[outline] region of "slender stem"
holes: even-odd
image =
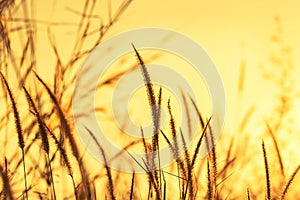
[[[72,180],[72,183],[73,187],[76,200],[79,199],[77,191],[76,186],[73,175],[70,175]]]
[[[28,189],[27,184],[26,171],[25,160],[25,156],[24,149],[22,149],[22,155],[23,169],[24,178],[25,190],[25,194],[26,200],[28,200]]]
[[[52,186],[54,198],[54,200],[56,200],[56,194],[54,184],[53,176],[52,172],[51,161],[49,155],[49,153],[47,153],[48,161],[49,165],[50,175]]]

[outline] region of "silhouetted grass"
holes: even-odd
[[[131,186],[130,193],[130,200],[132,200],[133,199],[134,187],[135,173],[133,173],[132,176]]]
[[[300,166],[298,166],[293,173],[289,179],[286,185],[285,186],[283,191],[280,197],[281,200],[285,199],[285,195],[286,196],[291,185],[295,177],[300,169]]]
[[[39,134],[41,135],[42,145],[43,148],[47,156],[48,160],[49,170],[51,182],[52,183],[53,195],[54,199],[56,199],[56,195],[54,183],[52,169],[50,157],[50,150],[48,138],[46,129],[44,123],[43,119],[41,117],[39,112],[36,107],[34,102],[31,96],[25,87],[23,87],[23,88],[25,92],[28,103],[31,109],[32,107],[33,111],[34,116],[35,115],[39,128]]]
[[[250,193],[249,189],[247,187],[247,200],[251,200]]]
[[[264,162],[265,167],[266,183],[266,199],[271,200],[271,185],[270,176],[269,167],[267,155],[265,147],[264,141],[262,141],[262,147]]]
[[[21,150],[22,154],[23,172],[24,176],[25,194],[25,198],[28,199],[27,184],[26,172],[25,157],[24,149],[25,145],[24,141],[23,134],[20,117],[14,97],[10,88],[7,81],[1,71],[0,74],[2,81],[3,81],[9,95],[10,100],[12,105],[15,121],[16,133],[17,131],[19,146]]]
[[[3,195],[5,199],[8,198],[6,199],[12,200],[14,199],[13,196],[11,188],[11,185],[7,174],[3,169],[1,165],[0,166],[0,174],[2,178],[3,184],[3,191],[1,193],[3,192],[2,196]]]
[[[88,198],[92,198],[92,191],[91,189],[87,171],[84,163],[82,163],[81,157],[79,151],[78,146],[72,133],[71,132],[71,128],[68,123],[66,118],[59,104],[57,99],[50,89],[42,79],[36,74],[35,74],[37,78],[40,82],[45,88],[51,99],[57,111],[61,124],[61,130],[63,135],[61,137],[68,139],[70,145],[72,150],[72,152],[77,161],[78,165],[80,169],[82,179],[84,183],[84,187],[86,190]]]
[[[284,168],[282,159],[279,148],[276,138],[269,124],[267,122],[266,126],[267,125],[268,132],[269,132],[273,141],[277,155],[280,167],[280,171],[282,175],[282,177],[285,177]]]
[[[108,179],[109,184],[108,187],[109,192],[110,196],[110,199],[116,199],[114,192],[113,178],[112,177],[111,172],[108,161],[106,157],[106,156],[105,152],[103,148],[92,132],[86,127],[84,127],[88,132],[96,144],[101,153],[102,158],[103,158],[106,171]]]
[[[254,156],[246,154],[256,150],[247,148],[248,141],[243,141],[236,137],[224,136],[217,154],[213,128],[210,122],[213,116],[208,118],[201,111],[207,105],[198,105],[185,91],[181,91],[185,111],[182,116],[188,132],[183,132],[174,115],[174,105],[163,94],[162,87],[156,92],[146,65],[149,61],[153,60],[155,56],[145,62],[137,48],[132,44],[133,50],[140,68],[152,116],[153,134],[151,138],[146,139],[141,126],[141,138],[131,141],[109,160],[101,144],[90,130],[90,127],[85,127],[91,138],[95,142],[104,161],[104,170],[98,170],[98,166],[91,166],[92,161],[85,158],[86,150],[80,151],[80,144],[75,137],[76,131],[72,119],[72,99],[70,93],[76,79],[76,67],[102,40],[112,26],[116,23],[132,1],[125,0],[116,8],[109,4],[107,24],[99,14],[95,14],[97,1],[83,0],[82,11],[77,11],[71,7],[65,8],[79,18],[77,23],[55,22],[33,18],[29,2],[24,1],[18,2],[16,6],[14,0],[2,0],[0,4],[0,49],[1,57],[0,74],[4,87],[4,95],[0,95],[3,100],[2,111],[7,106],[7,111],[0,116],[0,138],[5,137],[3,144],[0,144],[4,159],[0,161],[0,199],[73,199],[147,199],[238,199],[245,198],[245,191],[248,200],[261,198],[262,193],[258,188],[265,188],[265,199],[286,199],[290,196],[298,196],[296,176],[299,172],[299,165],[287,180],[285,185],[281,185],[287,171],[286,150],[278,132],[287,130],[285,126],[292,101],[293,90],[283,84],[279,85],[278,110],[274,109],[275,120],[267,119],[267,130],[273,142],[278,162],[272,162],[273,154],[267,154],[264,142],[262,142],[263,168],[255,168]],[[55,57],[55,66],[38,66],[37,47],[37,24],[47,25],[48,41]],[[76,35],[74,44],[70,44],[70,57],[65,60],[55,40],[55,26],[76,26]],[[117,172],[109,167],[111,162],[124,154],[128,153],[132,158],[144,171],[144,175],[134,172],[129,174]],[[291,68],[291,54],[285,53],[287,60],[279,53],[271,57],[272,63],[284,76],[274,76],[275,82],[285,83],[291,79],[290,71],[286,71],[286,67]],[[250,105],[238,123],[233,124],[239,135],[245,134],[248,123],[258,107]],[[241,95],[245,92],[246,60],[242,60],[240,67],[240,74],[237,85],[237,91],[240,98],[238,103],[241,107]],[[191,146],[186,145],[186,139],[192,136],[192,112],[196,112],[200,126],[199,134]],[[160,156],[161,144],[167,145],[175,162],[169,166],[161,166],[161,162],[164,158]],[[242,193],[238,194],[237,188],[243,181],[236,174],[246,172],[248,177],[258,177],[259,182],[247,183],[251,187],[242,189]],[[128,71],[124,70],[115,74],[99,84],[99,88],[113,86]],[[146,155],[141,164],[131,155],[129,149],[140,145]],[[45,79],[33,71],[46,67],[53,67],[55,71],[54,75]],[[169,132],[161,126],[162,106],[167,106]],[[11,47],[16,37],[10,35],[16,33],[25,39],[18,50]],[[23,89],[26,96],[30,111],[20,118],[22,111]],[[276,33],[271,39],[284,51],[281,33]],[[207,155],[204,160],[199,158],[200,150],[207,148]],[[269,172],[276,171],[275,164],[279,164],[280,176]],[[264,171],[265,181],[258,175],[257,171]],[[20,8],[22,16],[11,16]],[[14,125],[11,131],[11,124],[10,114],[13,114]],[[107,187],[107,194],[101,193],[103,185]],[[99,27],[93,26],[94,20],[99,21]],[[18,87],[9,87],[11,82],[15,83]],[[251,173],[244,169],[245,165],[252,170]],[[23,165],[23,176],[20,176],[20,169]],[[241,143],[242,149],[234,146]],[[107,185],[102,183],[102,179],[107,180]],[[260,143],[253,147],[260,149]],[[106,109],[98,109],[103,113]],[[59,169],[66,169],[62,173]],[[72,179],[67,180],[64,175]],[[96,38],[90,43],[92,37]],[[278,178],[281,182],[277,185]]]

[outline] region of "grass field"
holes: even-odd
[[[275,105],[266,116],[257,119],[255,113],[258,106],[243,105],[242,100],[245,88],[247,60],[242,60],[237,84],[238,104],[237,122],[230,122],[236,131],[223,130],[222,135],[215,142],[214,129],[210,123],[212,115],[202,111],[204,105],[197,105],[193,98],[183,92],[182,97],[186,100],[185,109],[197,113],[197,123],[200,127],[192,145],[187,148],[185,142],[187,133],[183,133],[178,125],[176,107],[166,90],[152,83],[146,67],[162,55],[151,55],[133,48],[130,57],[115,63],[121,67],[112,70],[98,86],[97,93],[104,104],[96,109],[99,122],[112,123],[111,116],[105,106],[110,99],[109,92],[129,69],[136,67],[141,68],[141,77],[151,82],[143,87],[143,104],[147,105],[145,112],[152,111],[150,123],[153,127],[154,137],[144,137],[143,128],[139,131],[140,139],[116,141],[124,149],[119,153],[139,151],[146,153],[157,152],[163,146],[168,145],[175,162],[169,166],[152,171],[148,169],[159,164],[154,159],[160,154],[153,154],[138,164],[144,169],[144,173],[122,172],[110,168],[110,161],[106,157],[106,150],[96,138],[89,127],[85,125],[85,130],[96,144],[105,164],[96,161],[83,146],[77,134],[72,111],[72,97],[78,70],[91,51],[108,37],[112,28],[118,25],[129,6],[136,2],[129,0],[119,1],[112,10],[109,3],[105,11],[108,17],[101,17],[95,10],[98,1],[81,1],[80,11],[69,8],[65,8],[77,18],[72,22],[35,19],[34,1],[0,0],[0,7],[0,58],[1,83],[0,96],[0,199],[7,199],[269,199],[299,199],[300,165],[298,150],[299,141],[298,130],[292,127],[298,122],[293,110],[296,103],[297,89],[293,73],[295,69],[291,47],[286,45],[282,30],[280,18],[276,17],[274,23],[277,29],[271,35],[272,55],[268,63],[272,68],[262,67],[261,73],[269,84],[273,85],[277,93],[270,104]],[[70,26],[77,31],[71,36],[73,42],[66,45],[57,42],[56,34]],[[168,121],[163,127],[159,124],[163,113],[157,106],[163,106],[165,110],[164,118]],[[207,148],[211,149],[204,158],[200,158],[200,151]],[[48,59],[42,61],[39,56],[44,51],[49,55]],[[44,39],[50,44],[47,50],[43,50]],[[47,38],[39,38],[40,31],[46,32]],[[190,122],[188,112],[182,114],[184,119]],[[151,110],[149,104],[156,108]],[[185,153],[178,155],[180,150]],[[37,28],[42,25],[43,29]]]

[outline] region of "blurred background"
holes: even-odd
[[[87,1],[55,0],[51,1],[39,0],[17,1],[1,1],[1,71],[6,77],[18,101],[22,118],[26,118],[28,110],[27,103],[20,89],[20,85],[26,83],[36,98],[40,98],[43,106],[39,108],[47,113],[53,108],[44,91],[41,97],[37,97],[39,85],[31,73],[33,69],[54,91],[66,114],[68,120],[72,121],[71,99],[76,73],[94,46],[122,32],[144,27],[158,27],[171,29],[188,36],[204,48],[215,64],[223,81],[226,97],[226,117],[222,134],[217,143],[218,167],[223,168],[229,149],[232,150],[231,156],[235,158],[235,164],[228,169],[228,175],[219,191],[230,199],[246,197],[246,189],[249,188],[254,198],[262,198],[265,187],[265,172],[261,147],[261,140],[265,141],[270,163],[271,178],[274,183],[273,190],[275,196],[280,194],[281,189],[300,162],[298,148],[300,141],[299,133],[300,129],[299,117],[300,105],[300,66],[299,54],[300,50],[300,16],[299,12],[300,2],[295,0],[282,1],[278,0],[250,1],[227,0],[221,1],[173,1],[169,0],[161,1],[96,1],[92,3]],[[8,149],[17,145],[17,136],[9,135],[10,130],[14,130],[12,116],[6,120],[10,109],[6,100],[5,90],[1,90],[1,103],[5,109],[1,113],[1,140],[0,158],[12,159],[14,152]],[[133,66],[136,58],[130,55],[119,62],[124,64],[123,71]],[[110,116],[102,113],[105,102],[99,106],[99,120]],[[279,174],[280,168],[277,144],[284,169],[284,175]],[[110,86],[99,94],[99,98],[104,96],[114,88]],[[98,163],[91,156],[84,154],[88,163]],[[144,57],[150,64],[153,57],[145,52]],[[173,64],[161,56],[154,60]],[[55,119],[50,116],[48,120],[55,130]],[[298,192],[295,185],[291,197],[296,197]],[[98,174],[97,170],[91,169],[91,174]],[[205,113],[205,117],[209,118],[209,108]],[[110,74],[119,74],[118,68]],[[25,119],[24,124],[30,124]],[[270,135],[271,131],[276,139]],[[31,138],[29,133],[26,137]]]

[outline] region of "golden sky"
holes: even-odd
[[[293,159],[289,159],[289,151],[298,146],[297,141],[289,138],[299,138],[297,134],[300,127],[297,117],[300,110],[300,82],[298,77],[300,73],[300,62],[299,58],[300,50],[300,16],[299,12],[300,1],[296,0],[221,0],[217,1],[191,0],[186,1],[166,0],[161,1],[157,0],[134,0],[118,21],[108,32],[104,40],[122,32],[145,27],[160,27],[174,30],[191,38],[203,47],[216,65],[224,84],[227,105],[226,109],[225,132],[235,134],[238,128],[237,124],[241,122],[242,118],[251,107],[255,107],[254,113],[246,128],[250,136],[257,134],[253,136],[255,145],[260,144],[265,126],[264,121],[270,119],[275,106],[279,102],[276,96],[279,92],[278,84],[267,79],[263,74],[262,67],[272,74],[280,77],[278,68],[269,61],[271,53],[278,50],[271,38],[277,33],[278,25],[278,19],[282,32],[283,46],[291,48],[290,57],[294,67],[290,72],[288,84],[292,83],[294,93],[291,111],[291,124],[286,124],[287,128],[293,129],[292,135],[285,136],[284,133],[279,133],[278,138],[286,138],[290,142],[283,156],[287,159],[286,164],[293,163]],[[53,81],[53,74],[56,60],[49,42],[48,27],[51,33],[64,65],[73,49],[74,41],[77,36],[77,25],[80,18],[75,12],[82,12],[84,1],[65,0],[59,1],[34,0],[31,6],[31,18],[37,19],[37,30],[36,39],[38,73],[49,82]],[[107,12],[108,4],[104,1],[97,1],[94,13],[96,17],[92,22],[91,26],[97,28],[102,20],[107,24],[109,12]],[[241,64],[245,63],[244,88],[242,95],[238,92]],[[113,14],[123,0],[115,0],[111,4]],[[143,115],[133,117],[133,121],[142,121],[151,122]],[[26,37],[19,37],[17,41],[23,46],[26,42]],[[23,16],[21,8],[13,17]],[[136,104],[130,104],[130,109],[134,110]],[[18,44],[12,44],[12,48],[18,48]],[[146,50],[141,52],[142,56],[147,54]],[[136,97],[144,91],[138,90]],[[44,22],[54,22],[51,26]],[[139,104],[148,104],[144,100]],[[136,62],[135,57],[131,57],[132,61]],[[220,149],[226,148],[224,144]],[[170,55],[170,59],[176,59]]]
[[[300,16],[299,12],[300,2],[295,0],[282,1],[278,0],[250,1],[227,0],[221,1],[176,1],[166,0],[164,1],[155,0],[151,1],[134,1],[126,11],[119,21],[110,31],[107,38],[124,31],[144,27],[159,27],[172,29],[188,36],[201,45],[207,52],[215,63],[220,73],[223,80],[228,105],[227,110],[227,120],[231,121],[233,118],[237,118],[236,112],[237,98],[237,89],[241,60],[246,61],[245,82],[245,90],[243,103],[246,110],[252,105],[259,107],[258,112],[262,114],[270,109],[272,105],[270,101],[273,97],[274,86],[265,81],[259,68],[260,65],[269,65],[269,57],[273,47],[271,44],[271,35],[276,32],[275,16],[279,16],[284,31],[283,36],[285,43],[289,45],[292,49],[292,55],[295,66],[299,64],[297,56],[300,52],[300,42],[299,38],[300,32]],[[82,3],[68,0],[64,1],[58,1],[54,4],[47,1],[40,1],[36,2],[36,18],[60,22],[76,22],[78,16],[68,10],[71,9],[79,11],[82,10]],[[68,55],[71,49],[69,45],[76,36],[76,26],[68,25],[70,26],[58,26],[52,28],[59,48],[62,55]],[[101,15],[104,21],[107,20],[107,4],[104,2],[99,2],[95,9],[95,14]],[[49,57],[49,51],[51,51],[47,45],[39,46],[39,53],[41,58],[45,58]],[[47,41],[46,26],[41,24],[39,37],[41,41]],[[54,66],[48,59],[40,59],[43,66]],[[112,10],[116,9],[121,1],[114,1],[112,4]],[[300,72],[297,66],[295,75]],[[97,25],[97,19],[94,24]]]
[[[300,73],[299,60],[297,56],[300,52],[300,26],[298,10],[300,2],[295,0],[281,1],[277,0],[251,1],[226,0],[222,1],[174,1],[168,0],[162,1],[154,0],[152,1],[133,1],[117,23],[112,27],[104,39],[105,40],[119,33],[142,27],[158,27],[171,29],[188,36],[204,48],[215,64],[221,76],[224,85],[227,103],[225,129],[232,131],[236,129],[235,122],[240,121],[242,116],[252,105],[256,107],[255,113],[258,122],[268,118],[269,112],[273,109],[275,102],[276,85],[266,79],[262,74],[261,66],[267,67],[269,71],[276,70],[270,63],[270,53],[275,50],[270,38],[276,33],[277,29],[275,18],[279,18],[283,32],[282,36],[284,45],[288,45],[292,49],[291,56],[294,67],[295,73],[291,73],[296,82],[296,75]],[[49,38],[47,30],[49,26],[42,21],[51,21],[59,24],[50,26],[51,33],[64,63],[72,51],[77,34],[77,24],[80,16],[74,12],[82,12],[83,6],[83,1],[73,1],[69,0],[52,2],[44,1],[34,1],[30,8],[33,12],[31,17],[40,21],[37,25],[37,39],[36,43],[39,71],[44,78],[50,73],[53,73],[56,60],[49,44]],[[107,2],[98,1],[94,11],[95,16],[100,16],[102,21],[107,22],[109,13],[107,11],[108,6]],[[238,97],[238,86],[241,62],[245,63],[245,69],[244,92],[242,97]],[[111,3],[112,13],[114,13],[122,1],[118,0]],[[96,17],[91,25],[96,28],[100,26],[100,18]],[[300,110],[298,101],[294,102],[293,112]],[[299,80],[294,86],[299,96]],[[25,44],[25,38],[19,37],[20,44]],[[19,14],[23,15],[22,9],[18,9]]]

